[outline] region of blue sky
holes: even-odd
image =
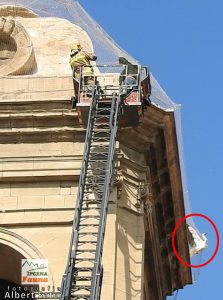
[[[184,153],[188,185],[193,212],[205,214],[214,221],[222,237],[223,200],[222,195],[223,179],[221,170],[223,166],[222,116],[223,102],[222,90],[223,80],[223,33],[223,0],[140,0],[136,1],[130,0],[114,0],[110,1],[100,0],[79,0],[83,6],[115,40],[119,45],[136,58],[143,64],[148,65],[153,73],[167,93],[175,102],[182,104],[182,120],[184,147]],[[221,246],[217,258],[209,265],[201,269],[198,282],[179,291],[177,300],[200,300],[221,299],[223,271],[223,255]],[[209,237],[209,248],[202,257],[202,263],[212,255],[216,240],[212,228],[205,222],[196,218],[196,222],[201,232],[207,232]]]

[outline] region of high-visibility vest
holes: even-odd
[[[93,76],[94,72],[92,67],[90,66],[90,62],[93,58],[93,55],[84,51],[80,51],[72,57],[70,58],[69,63],[71,67],[76,73],[80,73],[82,65],[86,67],[82,68],[82,74],[85,76]]]

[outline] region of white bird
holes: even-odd
[[[189,245],[190,256],[192,257],[197,254],[201,252],[207,248],[208,246],[208,240],[206,236],[206,232],[201,235],[199,234],[197,230],[196,230],[191,226],[187,224],[187,230]]]

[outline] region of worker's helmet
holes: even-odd
[[[81,50],[82,48],[81,44],[78,42],[79,43],[74,43],[70,45],[71,52],[73,50]]]

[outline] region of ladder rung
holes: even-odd
[[[108,122],[96,122],[98,121],[94,122],[94,126],[105,126],[109,128],[110,128],[110,127]]]
[[[86,205],[87,203],[87,205],[94,204],[100,204],[102,200],[102,194],[104,193],[100,192],[100,196],[98,191],[97,193],[97,198],[91,199],[89,199],[86,195],[85,197],[87,198],[83,198],[82,203]],[[89,193],[89,194],[93,194],[91,193],[93,192]],[[94,193],[96,193],[95,190]],[[96,196],[95,194],[94,197]],[[99,208],[101,207],[96,207]]]
[[[96,251],[95,252],[96,249],[89,250],[85,249],[81,250],[76,250],[76,252],[83,253],[95,253]]]
[[[79,218],[82,219],[92,219],[90,218],[95,219],[101,217],[98,215],[90,215],[88,216],[83,216]]]
[[[91,143],[90,147],[94,147],[94,148],[98,147],[99,148],[103,148],[107,147],[109,150],[109,145],[100,144],[92,145]]]
[[[106,162],[107,164],[107,160],[103,160],[97,159],[99,160],[94,159],[93,161],[93,159],[89,159],[88,163],[89,162],[100,162],[105,164]]]
[[[91,175],[86,174],[89,176],[86,176],[86,181],[87,179],[86,183],[89,184],[96,186],[97,184],[100,185],[104,184],[105,178],[105,176],[103,175],[98,175],[94,174],[96,175],[89,174]]]
[[[92,138],[92,142],[110,142],[110,136],[106,137],[107,136],[99,136],[93,135]]]
[[[92,276],[86,276],[82,275],[84,276],[79,275],[81,276],[76,276],[75,280],[76,279],[78,280],[76,281],[81,281],[81,280],[85,281],[92,280]]]
[[[89,295],[85,296],[87,295],[76,295],[75,293],[75,296],[73,296],[72,300],[89,300]]]
[[[81,288],[86,289],[90,288],[90,285],[88,285],[88,283],[91,284],[90,283],[89,280],[85,280],[87,281],[86,284],[79,284],[75,283],[72,287],[72,291],[73,290],[77,288],[80,289]]]
[[[80,235],[84,236],[89,235],[95,236],[96,233],[97,235],[97,232],[80,232],[79,235],[82,236]]]
[[[79,243],[97,243],[97,241],[93,241],[86,240],[82,241],[77,242]]]
[[[93,137],[92,140],[94,142],[108,142],[109,144],[110,140],[110,137],[106,138],[107,137]]]
[[[82,294],[80,293],[85,293],[81,295],[83,295],[86,296],[84,295],[88,295],[84,292],[89,292],[90,285],[85,285],[77,284],[76,282],[72,284],[71,293],[71,295],[76,296],[76,295],[80,295]],[[76,298],[69,298],[69,300],[73,299],[72,300]],[[81,292],[79,291],[84,290]],[[88,298],[87,298],[88,300],[90,299]]]
[[[84,208],[82,208],[82,210],[86,210],[86,211],[89,211],[90,209],[94,209],[94,210],[100,210],[101,208],[100,207],[84,207]],[[94,203],[89,203],[89,204],[94,204]],[[96,203],[95,204],[96,204]]]
[[[88,191],[87,192],[85,189],[84,194],[92,194],[92,192]]]
[[[82,203],[89,206],[89,205],[93,204],[97,205],[95,204],[100,205],[102,202],[102,192],[100,193],[101,194],[100,197],[99,197],[96,199],[83,199]],[[98,191],[94,190],[95,195],[96,194],[99,194],[99,193]],[[91,194],[93,192],[92,190]],[[90,208],[92,208],[91,206]]]
[[[95,250],[95,248],[94,248],[96,245],[96,240],[92,241],[90,240],[86,240],[86,239],[83,241],[79,240],[81,241],[77,242],[77,246],[80,248],[80,247],[87,247],[87,249],[91,250]],[[87,244],[89,244],[88,248],[87,245]],[[80,249],[81,250],[83,248]]]
[[[103,188],[103,181],[102,183],[98,183],[86,182],[85,185],[88,189],[89,187],[89,186],[95,189],[95,188],[99,187],[98,188],[102,186]]]
[[[94,261],[95,259],[96,258],[92,258],[88,257],[89,258],[83,257],[85,258],[75,258],[76,261]]]
[[[74,273],[79,272],[91,272],[92,270],[92,268],[86,267],[75,267],[74,269]]]
[[[106,129],[95,128],[91,131],[94,132],[108,132],[109,133],[110,132],[110,128]]]
[[[97,227],[100,225],[98,224],[79,224],[79,226],[84,227],[88,226],[91,227]]]
[[[96,114],[95,113],[95,117],[94,120],[98,118],[102,118],[102,117],[104,118],[108,118],[108,120],[110,115],[106,114],[108,115]]]
[[[84,232],[81,230],[86,230],[86,228],[82,227],[83,228],[79,228],[79,235],[84,235],[84,236],[88,235],[92,236],[93,237],[97,237],[98,235],[98,230],[96,231],[91,231],[90,234],[87,234],[90,232],[84,231]],[[92,227],[91,229],[93,229]]]
[[[108,151],[102,151],[104,152],[100,151],[98,151],[94,150],[96,151],[91,150],[89,154],[90,155],[106,155],[107,156],[108,155]]]

